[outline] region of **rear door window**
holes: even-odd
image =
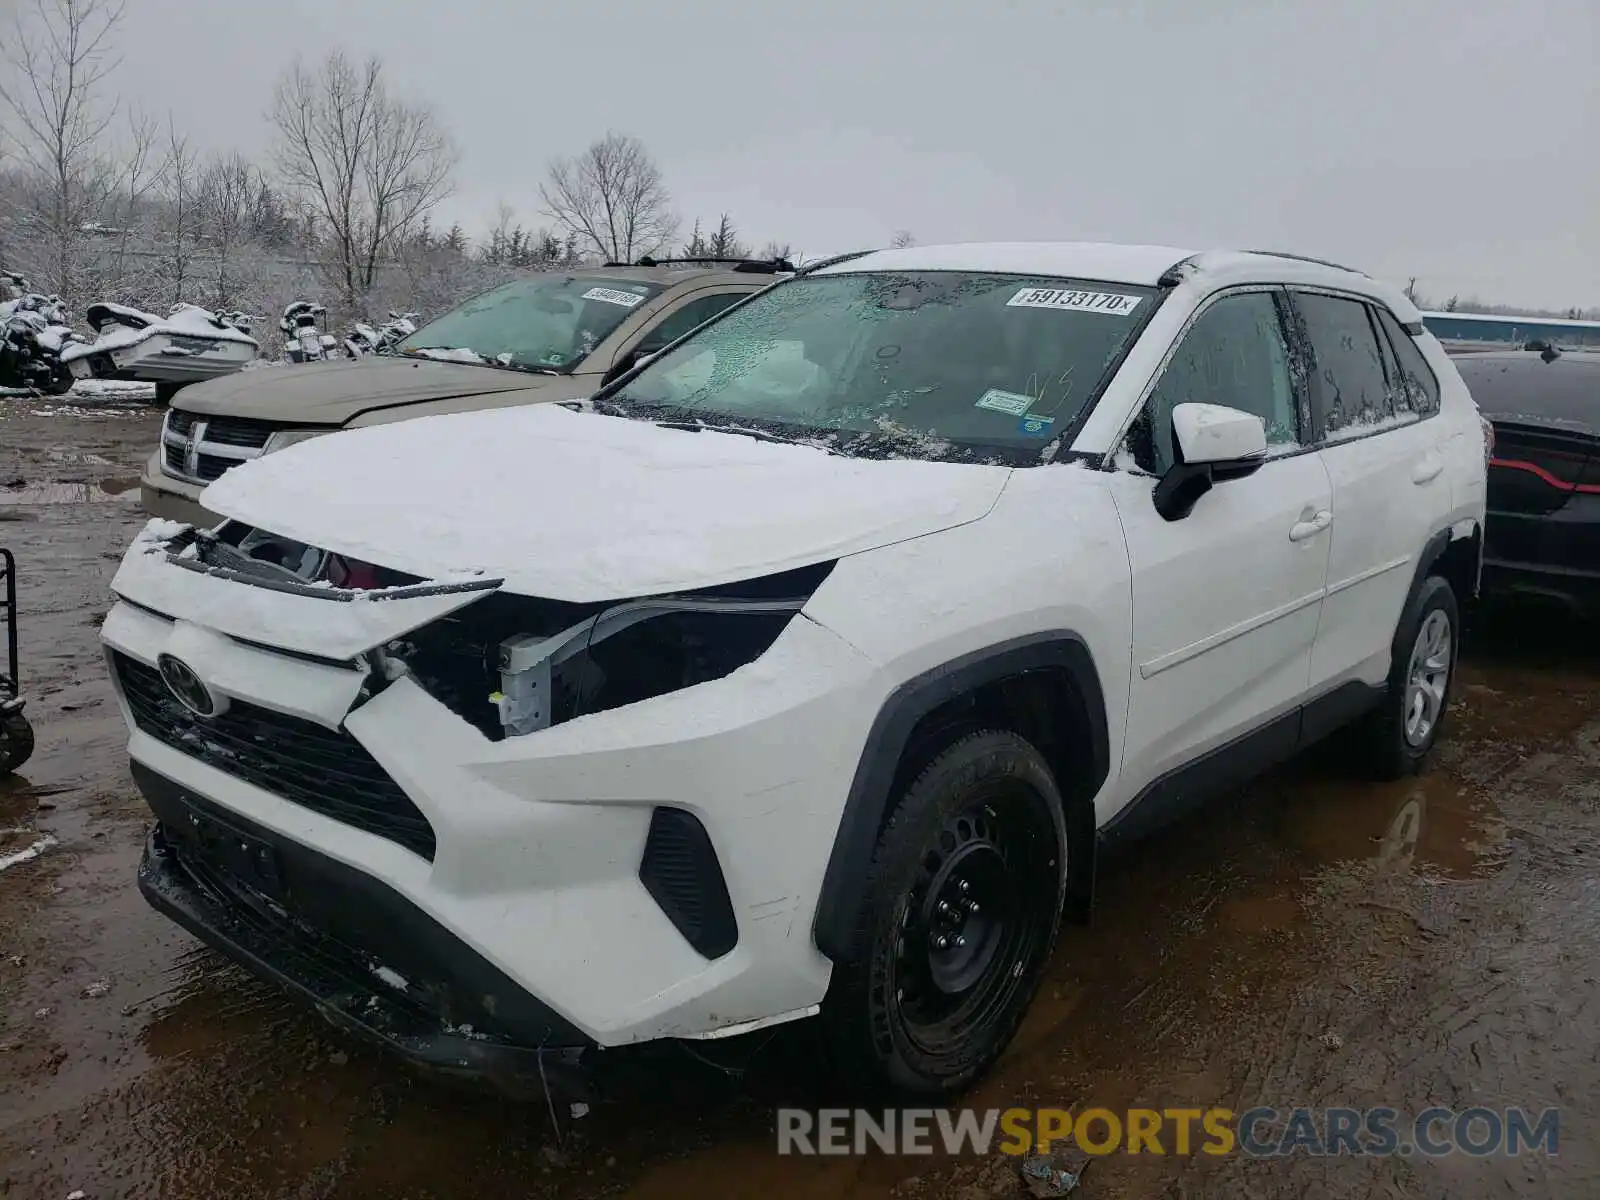
[[[1394,414],[1382,354],[1367,306],[1363,301],[1316,293],[1298,292],[1294,294],[1314,355],[1313,402],[1318,409],[1325,438],[1355,437],[1378,426]]]
[[[655,353],[710,319],[748,294],[748,291],[730,291],[697,298],[668,315],[639,342],[637,349],[638,354]]]

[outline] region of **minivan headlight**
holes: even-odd
[[[285,430],[270,435],[264,445],[262,453],[266,454],[274,452],[313,438],[325,435],[336,431],[329,429],[308,429],[306,430]]]

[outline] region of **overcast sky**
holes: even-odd
[[[589,0],[583,3],[473,0],[128,0],[119,83],[125,101],[176,116],[204,146],[264,152],[270,137],[263,116],[276,77],[297,50],[315,56],[334,46],[383,58],[393,90],[434,104],[463,149],[457,190],[439,216],[486,230],[501,199],[538,224],[538,188],[550,156],[574,152],[610,128],[639,136],[659,160],[684,221],[729,212],[748,241],[778,238],[809,254],[877,245],[906,228],[921,241],[1083,239],[1282,249],[1327,256],[1430,292],[1536,305],[1600,305],[1600,0],[1011,0],[792,0]]]

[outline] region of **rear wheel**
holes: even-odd
[[[12,713],[0,718],[0,776],[9,774],[20,768],[32,755],[35,743],[33,731],[29,722],[21,713]]]
[[[1451,584],[1441,576],[1428,576],[1409,605],[1394,641],[1391,670],[1384,698],[1362,727],[1365,756],[1373,774],[1380,779],[1394,779],[1417,773],[1432,750],[1448,710],[1460,640],[1460,613]]]
[[[1036,989],[1059,925],[1066,858],[1062,800],[1048,765],[1032,745],[1010,732],[986,731],[963,736],[940,753],[907,788],[879,838],[856,931],[856,954],[836,969],[825,1012],[841,1043],[841,1065],[859,1084],[909,1095],[940,1096],[961,1090],[991,1066],[1011,1040]]]

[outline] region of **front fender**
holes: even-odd
[[[817,948],[837,964],[854,951],[854,924],[863,899],[872,854],[894,798],[892,785],[916,724],[944,703],[990,683],[1040,669],[1066,669],[1083,700],[1091,749],[1091,787],[1097,790],[1109,772],[1110,757],[1103,689],[1087,643],[1071,630],[1042,632],[981,650],[923,673],[899,686],[885,701],[870,729],[843,810],[824,877],[812,930]],[[1092,836],[1071,840],[1084,854],[1092,851]],[[1069,877],[1089,860],[1078,860]]]

